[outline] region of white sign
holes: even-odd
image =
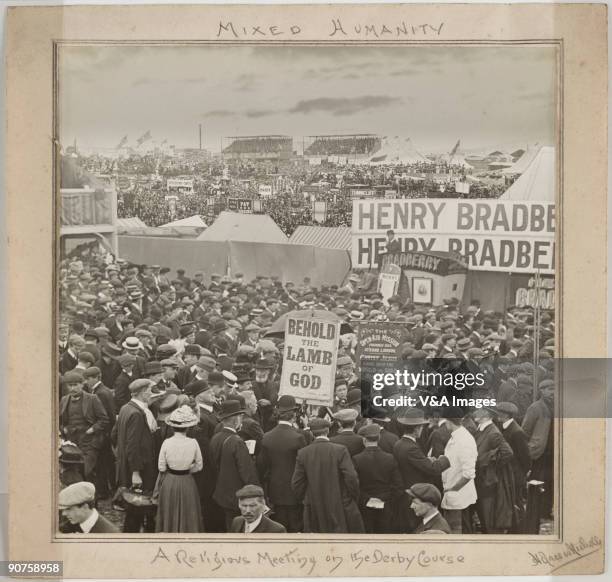
[[[396,265],[388,265],[384,267],[379,276],[378,285],[378,292],[382,294],[384,304],[388,305],[389,298],[397,294],[397,291],[401,275],[401,269]]]
[[[402,252],[431,251],[449,252],[462,256],[473,270],[553,274],[555,261],[555,203],[493,200],[429,199],[397,199],[393,200],[353,200],[352,237],[352,268],[366,268],[378,265],[381,253],[385,250],[387,230],[394,230],[396,239],[400,242]]]
[[[180,178],[169,178],[167,181],[167,190],[174,189],[180,189],[193,190],[194,183],[194,179]]]
[[[309,317],[304,318],[288,317],[286,322],[284,356],[282,372],[280,394],[290,394],[298,401],[304,401],[310,404],[329,406],[333,406],[338,341],[340,326],[340,322],[332,322],[325,318]]]
[[[270,198],[272,195],[272,185],[268,184],[260,184],[258,189],[260,197],[265,198]]]
[[[370,189],[350,189],[350,195],[352,199],[363,198],[376,198],[376,190]]]

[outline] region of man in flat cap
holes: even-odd
[[[71,371],[64,375],[63,379],[68,392],[60,401],[60,430],[65,439],[74,442],[81,450],[84,456],[84,473],[85,479],[95,484],[95,472],[98,455],[108,430],[109,419],[103,405],[97,396],[84,391],[85,379],[79,371]]]
[[[381,429],[380,425],[373,423],[361,427],[358,432],[359,436],[363,440],[364,450],[353,457],[353,461],[359,478],[360,494],[360,508],[364,523],[366,533],[392,533],[391,527],[395,504],[400,497],[403,488],[398,466],[394,456],[381,450],[379,444]]]
[[[83,372],[85,380],[85,389],[99,398],[103,405],[109,421],[99,452],[96,469],[96,473],[97,477],[96,486],[99,498],[106,498],[115,488],[115,462],[113,453],[111,448],[110,437],[111,432],[116,420],[116,412],[113,392],[101,383],[101,373],[98,367],[92,366]]]
[[[120,533],[118,528],[105,518],[99,514],[95,507],[96,488],[91,482],[79,482],[68,486],[60,491],[58,507],[62,514],[72,526],[69,532],[64,533]]]
[[[195,379],[197,372],[197,362],[201,355],[201,347],[196,344],[187,344],[184,349],[183,360],[185,365],[179,368],[176,375],[176,385],[183,391],[188,384]]]
[[[247,484],[236,492],[241,516],[234,518],[229,531],[233,533],[288,533],[283,525],[270,519],[264,515],[266,508],[263,489],[259,485]]]
[[[153,414],[149,409],[149,405],[152,395],[153,382],[146,379],[140,379],[130,382],[129,389],[131,398],[120,410],[113,434],[116,438],[117,454],[117,469],[118,485],[121,487],[141,489],[145,494],[150,494],[153,490],[157,474],[157,465],[154,449],[154,434],[157,429],[157,423]],[[129,505],[126,510],[126,514],[123,531],[127,533],[138,533],[144,525],[144,531],[151,533],[155,531],[155,515],[149,510],[140,510]]]
[[[310,430],[315,438],[311,444],[299,450],[297,454],[295,470],[292,479],[292,487],[296,497],[304,503],[304,531],[308,533],[364,533],[364,525],[357,505],[360,494],[358,477],[346,446],[330,442],[328,437],[330,424],[326,419],[314,418],[310,420]]]
[[[441,499],[440,491],[433,485],[429,483],[417,483],[408,489],[407,493],[412,500],[410,506],[420,521],[414,533],[419,534],[435,531],[437,533],[443,533],[450,534],[451,532],[449,525],[439,511]]]
[[[273,506],[275,519],[281,523],[290,533],[301,532],[303,528],[303,507],[290,486],[295,467],[297,452],[308,444],[305,435],[294,426],[298,406],[293,396],[284,395],[279,398],[277,406],[278,425],[263,435],[260,452],[257,459],[257,467],[268,497]]]
[[[364,443],[362,438],[355,433],[355,428],[358,412],[352,408],[348,408],[337,411],[333,414],[333,418],[340,426],[338,433],[334,436],[330,438],[331,442],[343,445],[348,449],[349,453],[352,457],[362,452],[364,448]]]

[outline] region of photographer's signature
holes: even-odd
[[[532,560],[531,566],[537,566],[546,565],[552,568],[549,572],[551,574],[569,564],[579,560],[600,550],[602,546],[602,540],[597,536],[592,536],[587,539],[580,537],[578,542],[565,542],[562,549],[557,550],[550,552],[538,551],[540,552],[528,552]]]

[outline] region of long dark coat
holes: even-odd
[[[260,484],[254,463],[250,456],[245,442],[235,433],[227,428],[223,428],[214,435],[211,441],[211,454],[217,469],[217,481],[213,498],[221,508],[232,510],[238,510],[238,503],[235,495],[237,491],[247,484]]]
[[[299,505],[300,503],[291,487],[291,482],[295,468],[297,453],[307,445],[305,435],[290,425],[279,424],[272,430],[263,435],[260,452],[257,458],[257,466],[261,480],[267,495],[272,504],[276,505],[291,506]]]
[[[359,481],[349,453],[346,447],[319,437],[310,445],[300,450],[297,455],[295,471],[292,480],[292,487],[298,499],[304,501],[304,532],[315,533],[364,533],[363,522],[357,504],[359,497]]]
[[[131,487],[133,471],[139,471],[143,482],[143,491],[152,492],[157,475],[157,462],[154,451],[154,439],[146,419],[145,412],[134,402],[130,401],[121,408],[115,425],[117,448],[117,478],[119,486]]]

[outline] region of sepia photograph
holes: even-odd
[[[512,534],[556,534],[555,471],[555,219],[558,165],[559,48],[555,44],[443,46],[235,46],[60,43],[57,47],[58,248],[55,278],[57,297],[58,528],[61,533]],[[484,380],[457,406],[430,398],[440,387],[440,376],[416,378],[413,386],[387,380],[372,405],[366,368],[376,359],[378,373],[417,369],[435,373],[450,365],[479,372]]]

